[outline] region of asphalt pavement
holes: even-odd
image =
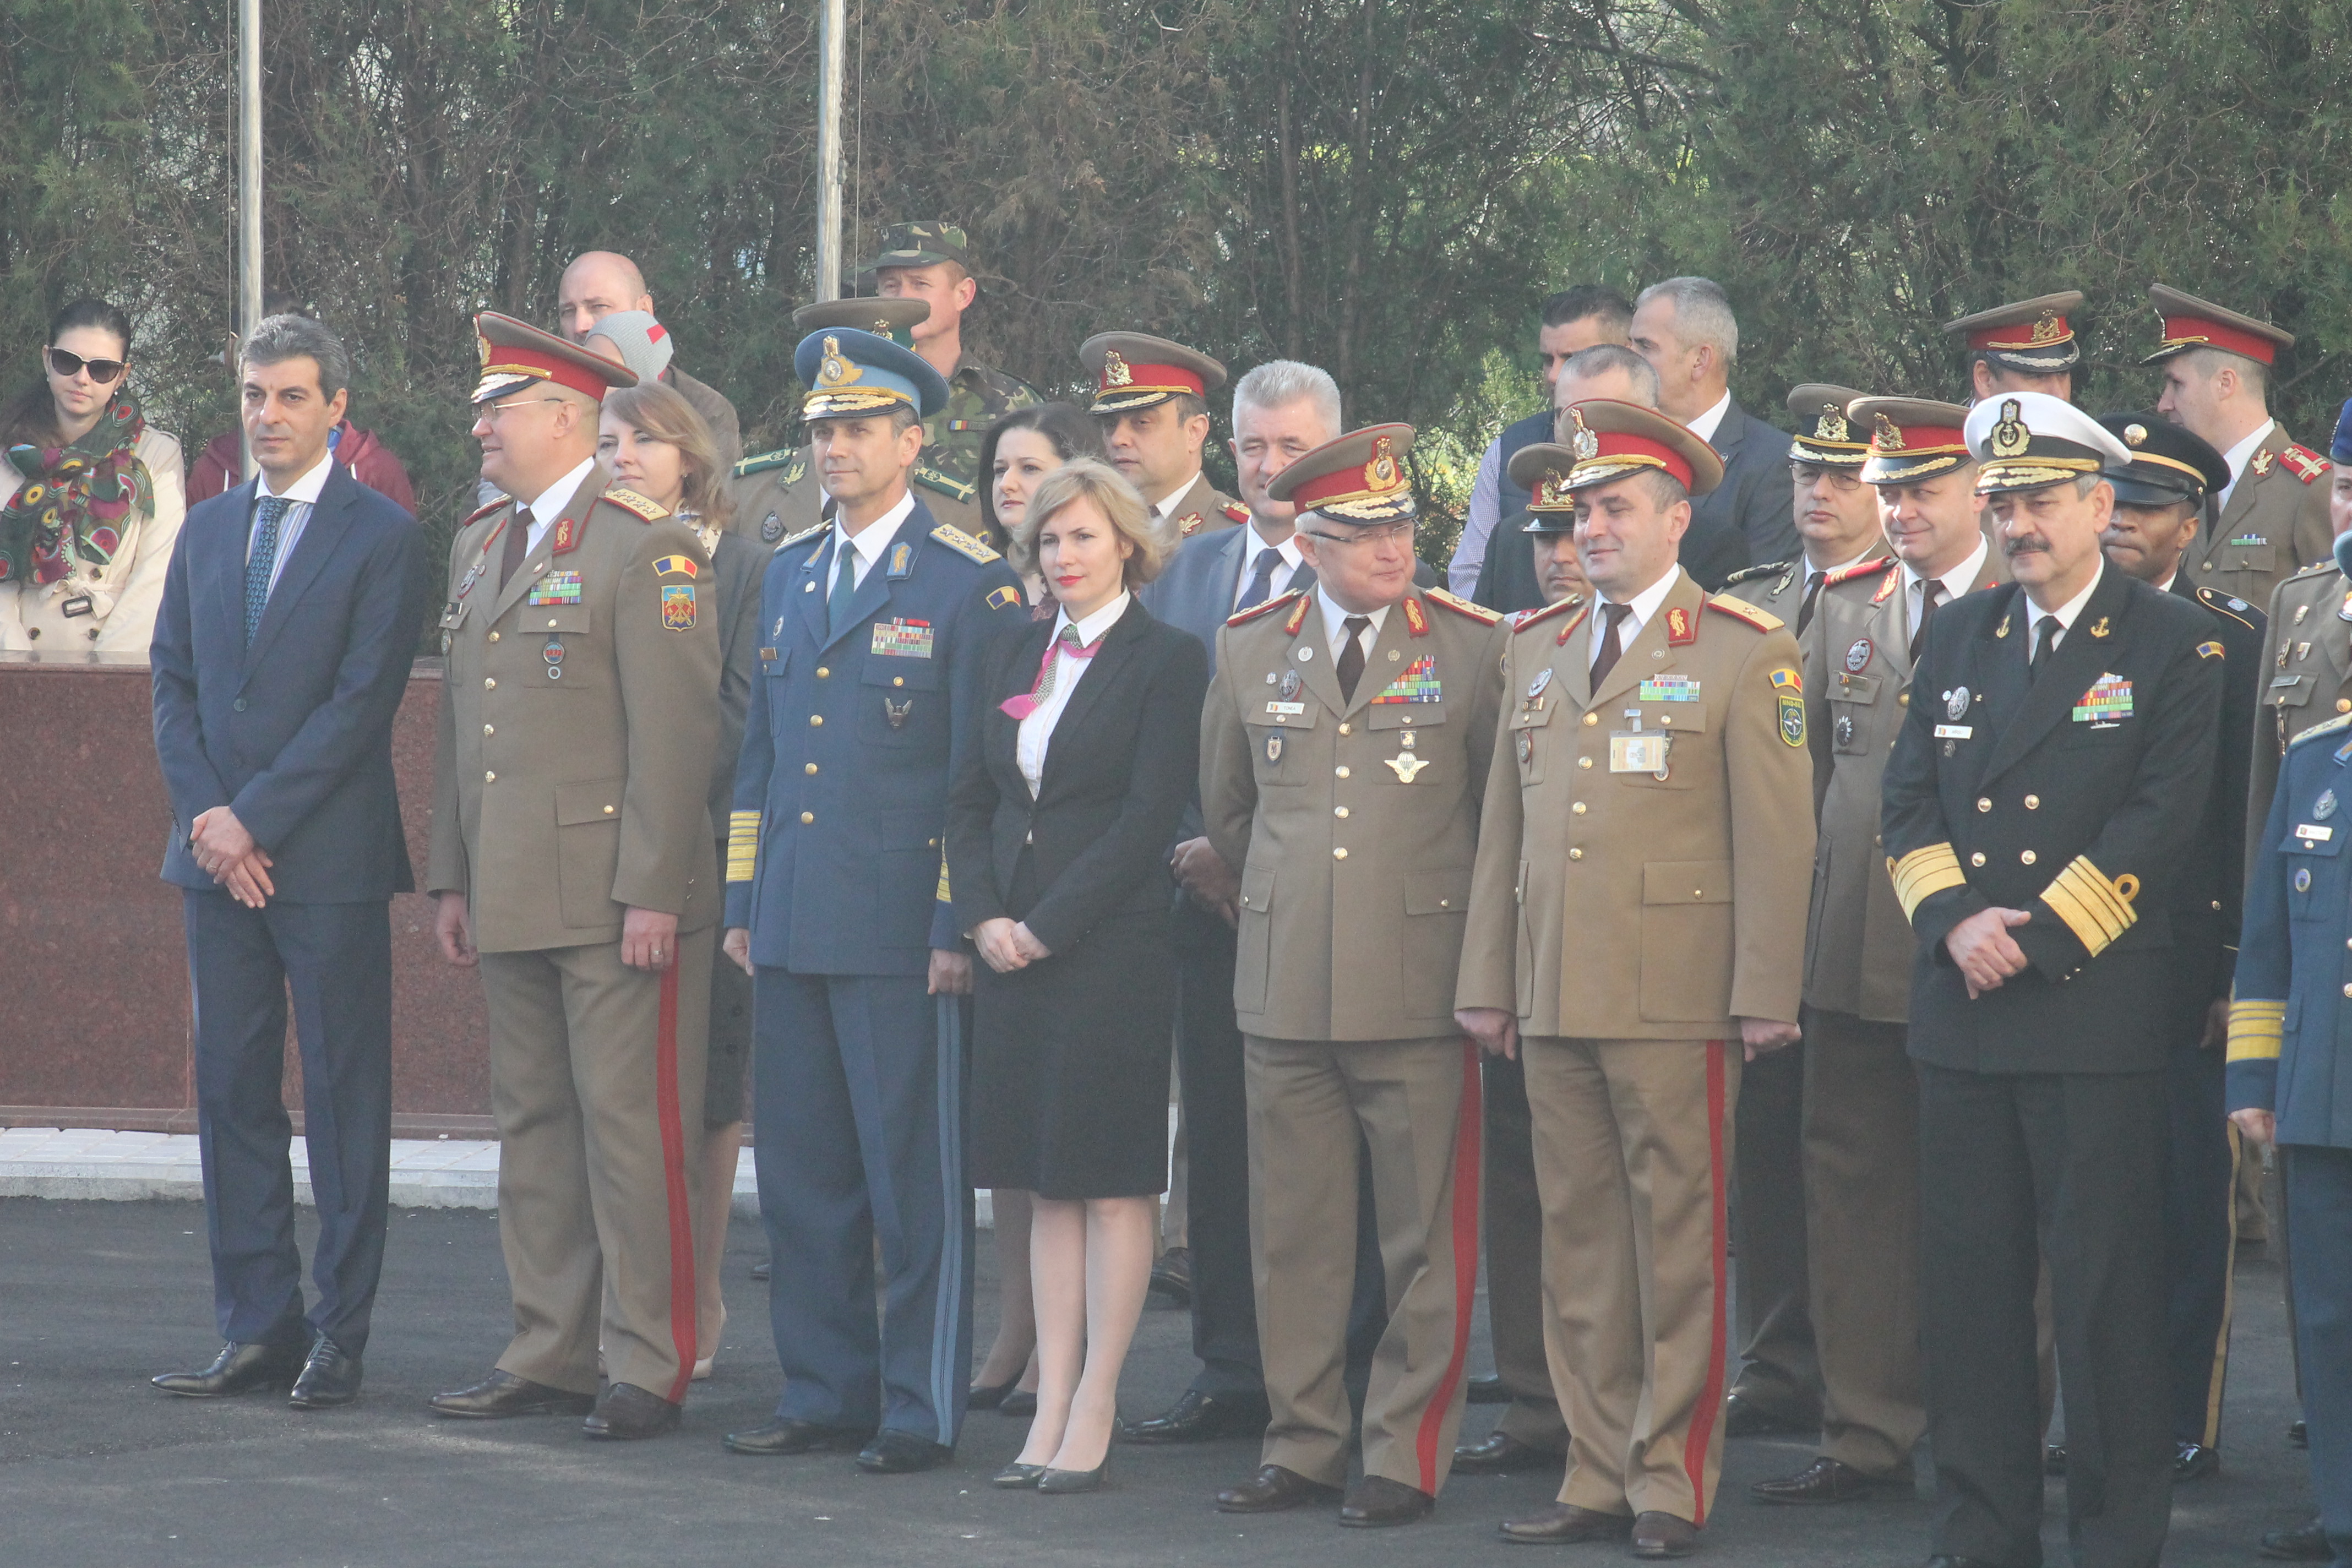
[[[1176,1449],[1115,1447],[1106,1491],[1064,1499],[991,1490],[987,1479],[1020,1447],[1022,1424],[987,1412],[971,1415],[952,1467],[915,1477],[868,1478],[845,1456],[759,1460],[725,1454],[719,1435],[764,1420],[778,1390],[761,1287],[748,1273],[765,1248],[755,1222],[736,1221],[725,1269],[730,1320],[713,1380],[694,1386],[681,1435],[629,1446],[590,1443],[564,1418],[476,1425],[437,1421],[425,1399],[486,1373],[509,1331],[495,1215],[450,1210],[395,1212],[362,1403],[346,1410],[299,1415],[270,1396],[207,1403],[173,1399],[147,1386],[153,1373],[202,1366],[216,1349],[200,1205],[0,1199],[0,1565],[49,1568],[462,1568],[475,1564],[654,1568],[726,1563],[866,1565],[1429,1564],[1459,1568],[1624,1561],[1623,1548],[1520,1549],[1494,1538],[1495,1521],[1548,1501],[1558,1476],[1456,1477],[1429,1522],[1396,1531],[1345,1531],[1319,1510],[1252,1520],[1217,1514],[1210,1494],[1255,1467],[1255,1444],[1241,1440]],[[2284,1441],[2293,1405],[2276,1266],[2255,1247],[2242,1254],[2221,1475],[2179,1491],[2168,1563],[2252,1563],[2260,1532],[2309,1514],[2305,1457]],[[1811,1456],[1803,1439],[1735,1440],[1699,1560],[1766,1568],[1923,1563],[1928,1506],[1906,1495],[1822,1510],[1771,1508],[1748,1499],[1749,1482],[1799,1469]],[[1186,1314],[1157,1305],[1146,1314],[1121,1393],[1129,1416],[1153,1414],[1180,1393],[1192,1371]],[[2048,1561],[2065,1563],[2062,1482],[2052,1482],[2045,1536]],[[982,1239],[982,1343],[993,1322],[987,1243]],[[1473,1406],[1465,1432],[1484,1433],[1495,1411]],[[1471,1364],[1486,1367],[1483,1305]]]

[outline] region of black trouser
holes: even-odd
[[[2169,1521],[2171,1463],[2162,1196],[2168,1114],[2166,1073],[2001,1075],[1958,1071],[1921,1063],[1922,1327],[1929,1430],[1938,1478],[1931,1550],[2006,1568],[2040,1564],[2043,1478],[2033,1303],[2041,1257],[2048,1256],[2058,1363],[2065,1397],[2070,1547],[2080,1568],[2149,1568],[2158,1561]]]
[[[2229,1337],[2231,1269],[2234,1259],[2236,1142],[2225,1115],[2225,1060],[2222,1047],[2200,1048],[2192,1038],[2171,1048],[2167,1073],[2170,1142],[2163,1190],[2168,1281],[2171,1434],[2178,1442],[2218,1446]],[[2202,1008],[2195,1023],[2201,1034]]]
[[[1758,1058],[1744,1066],[1736,1113],[1736,1176],[1732,1214],[1741,1364],[1732,1390],[1765,1414],[1804,1431],[1820,1426],[1822,1383],[1810,1307],[1807,1232],[1802,1156],[1804,1048],[1801,1043]]]

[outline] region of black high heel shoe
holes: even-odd
[[[1107,1454],[1104,1462],[1088,1470],[1074,1470],[1045,1468],[1035,1485],[1038,1492],[1052,1494],[1073,1494],[1099,1490],[1105,1483],[1108,1461]]]
[[[1017,1374],[1014,1380],[994,1385],[972,1384],[968,1391],[968,1410],[990,1410],[999,1408],[1007,1396],[1015,1390],[1018,1381]]]
[[[992,1486],[1004,1489],[1037,1489],[1042,1478],[1046,1474],[1048,1467],[1043,1465],[1016,1462],[1008,1465],[992,1479]]]

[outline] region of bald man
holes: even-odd
[[[630,258],[611,251],[589,251],[572,260],[563,273],[559,294],[559,332],[574,342],[584,342],[598,321],[616,311],[636,309],[659,316],[640,269]],[[715,388],[685,374],[674,362],[660,376],[683,395],[710,426],[721,468],[730,468],[743,457],[739,420],[733,404]]]

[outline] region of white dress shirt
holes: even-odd
[[[2222,455],[2231,477],[2229,483],[2222,487],[2217,494],[2217,517],[2221,509],[2225,509],[2237,483],[2260,446],[2276,426],[2275,419],[2268,419]]]
[[[1259,557],[1267,547],[1276,550],[1280,557],[1269,584],[1267,597],[1271,598],[1286,592],[1304,564],[1295,531],[1279,544],[1269,546],[1259,531],[1254,518],[1244,528],[1245,536],[1241,569],[1236,580],[1231,602],[1236,609],[1254,577]]]
[[[532,520],[526,540],[526,552],[535,550],[549,529],[569,505],[594,466],[593,456],[558,479],[538,497],[527,502]]]
[[[1989,552],[1990,542],[1980,535],[1976,547],[1960,564],[1935,579],[1942,587],[1941,603],[1948,603],[1970,591]],[[1906,563],[1903,566],[1906,634],[1915,637],[1921,623],[1925,579]]]
[[[860,586],[914,509],[915,499],[909,489],[889,511],[851,536],[836,518],[834,530],[835,549],[826,580],[819,591],[829,594],[837,573],[841,549],[848,548],[854,556],[853,584]]]
[[[290,503],[280,520],[269,579],[269,592],[274,592],[275,586],[302,534],[332,468],[331,449],[319,463],[290,484],[282,494],[271,489],[266,472],[257,475],[256,506],[248,521],[247,558],[249,566],[259,531],[259,500],[268,499],[283,499]]]
[[[1641,629],[1657,613],[1669,591],[1683,574],[1678,563],[1650,587],[1637,594],[1628,604],[1630,613],[1623,618],[1619,632],[1620,655],[1630,647]],[[1594,610],[1590,624],[1590,658],[1597,659],[1608,629],[1608,620],[1601,606],[1613,602],[1596,591]]]
[[[1034,800],[1038,795],[1051,736],[1077,684],[1093,664],[1092,658],[1071,658],[1062,646],[1063,628],[1072,625],[1066,609],[1057,612],[1052,635],[1055,669],[1052,690],[1017,726],[1016,762]],[[1124,589],[1109,602],[1076,624],[1081,647],[1093,648],[1127,611],[1132,595]]]
[[[1502,478],[1501,438],[1499,435],[1487,445],[1475,471],[1460,538],[1447,569],[1448,584],[1453,592],[1466,597],[1474,594],[1493,531],[1500,520],[1500,486]]]
[[[1190,476],[1159,501],[1150,503],[1150,509],[1154,519],[1169,524],[1169,531],[1172,538],[1176,532],[1172,514],[1176,506],[1189,492],[1201,477],[1202,470],[1196,469],[1193,475]]]
[[[1321,609],[1327,634],[1327,645],[1336,664],[1346,641],[1345,621],[1358,613],[1346,610],[1335,603],[1318,584],[1316,598]],[[1390,606],[1382,606],[1363,615],[1370,624],[1360,637],[1360,645],[1368,659],[1384,624]]]
[[[2030,595],[2024,596],[2028,613],[2026,647],[2029,663],[2040,635],[2040,625],[2043,620],[2054,617],[2060,628],[2053,637],[2051,647],[2053,653],[2067,638],[2073,626],[2103,579],[2105,565],[2103,555],[2098,569],[2088,584],[2073,598],[2055,611],[2043,611],[2035,605]]]
[[[1727,415],[1733,400],[1727,388],[1717,403],[1696,418],[1688,422],[1687,428],[1712,446],[1720,425]]]

